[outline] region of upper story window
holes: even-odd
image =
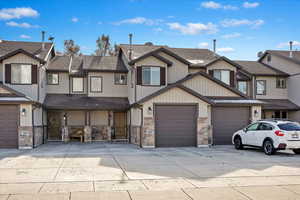
[[[266,95],[266,81],[264,80],[257,80],[256,83],[256,94],[259,95]]]
[[[116,73],[115,76],[115,84],[120,85],[126,85],[127,83],[127,74]]]
[[[50,85],[58,85],[59,83],[59,74],[57,73],[48,73],[47,76],[47,84]]]
[[[213,70],[213,77],[229,85],[230,85],[230,71],[228,70]]]
[[[244,94],[247,94],[247,89],[248,91],[247,85],[247,81],[238,81],[238,90]]]
[[[98,93],[102,92],[102,77],[100,76],[91,76],[90,79],[90,92],[94,92]]]
[[[84,92],[84,81],[83,77],[73,77],[72,80],[72,91],[75,92]]]
[[[30,64],[11,64],[11,83],[14,84],[32,84],[32,65]]]
[[[160,67],[143,67],[142,70],[142,84],[145,85],[160,85]]]
[[[286,79],[284,78],[277,78],[276,83],[276,88],[282,88],[282,89],[286,88]]]

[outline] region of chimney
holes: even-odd
[[[213,42],[213,50],[215,56],[216,54],[216,39],[214,39]]]
[[[129,60],[132,60],[132,38],[133,34],[131,32],[129,35]]]
[[[43,31],[41,32],[42,36],[42,50],[45,50],[45,31]]]
[[[293,45],[293,41],[291,41],[289,42],[290,48],[289,57],[292,58],[293,56],[293,50],[292,52]]]

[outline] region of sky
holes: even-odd
[[[97,38],[103,34],[110,36],[112,44],[128,43],[128,34],[133,33],[133,44],[143,44],[148,41],[158,45],[167,45],[171,47],[194,48],[207,48],[212,49],[212,40],[217,39],[217,53],[236,60],[256,60],[258,52],[268,49],[289,50],[288,41],[294,41],[294,49],[300,49],[300,30],[299,26],[300,12],[300,0],[294,0],[216,0],[128,0],[47,0],[0,0],[0,39],[5,40],[28,41],[41,41],[41,31],[46,31],[46,39],[50,36],[54,37],[55,46],[56,50],[63,51],[63,41],[71,38],[80,46],[82,54],[90,54],[94,52]]]

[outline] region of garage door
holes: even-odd
[[[177,147],[192,146],[196,146],[196,122],[197,106],[191,105],[160,105],[155,107],[155,123],[156,147]]]
[[[250,114],[250,108],[248,107],[213,107],[212,119],[213,127],[213,143],[217,145],[220,145],[231,144],[231,138],[234,132],[245,127],[245,126],[249,124]]]
[[[18,135],[17,131],[18,115],[18,107],[13,105],[0,105],[0,148],[17,148],[18,146]]]

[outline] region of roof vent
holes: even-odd
[[[151,42],[146,42],[145,45],[148,46],[153,46],[153,43]]]
[[[292,52],[293,45],[293,41],[290,41],[289,44],[290,44],[290,48],[289,57],[292,58],[293,56],[293,50]]]
[[[261,51],[257,53],[257,57],[260,58],[262,57],[263,53],[262,51]]]

